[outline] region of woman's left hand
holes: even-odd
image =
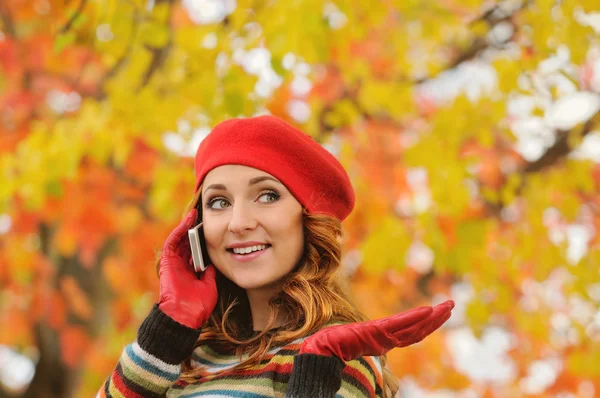
[[[454,303],[451,299],[434,307],[421,307],[388,317],[376,320],[334,326],[323,329],[307,338],[303,343],[300,349],[299,354],[312,354],[328,356],[334,356],[344,361],[349,361],[364,356],[377,356],[382,355],[394,348],[409,346],[422,340],[443,325],[450,318]]]

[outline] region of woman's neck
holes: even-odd
[[[252,316],[253,325],[252,326],[254,331],[260,331],[264,330],[268,323],[270,312],[269,300],[278,292],[278,288],[264,288],[260,289],[250,289],[246,290]],[[285,322],[283,313],[279,315],[274,327],[282,326]]]

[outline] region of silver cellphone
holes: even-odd
[[[203,233],[199,230],[202,226],[202,222],[191,229],[188,230],[188,235],[190,243],[190,246],[195,272],[202,272],[206,270],[207,266],[203,253]]]

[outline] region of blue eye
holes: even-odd
[[[276,202],[280,197],[280,196],[277,192],[273,191],[269,191],[262,193],[259,197],[259,202],[266,203]],[[260,199],[264,197],[266,198],[266,200],[260,200]]]
[[[206,203],[207,207],[211,209],[223,209],[229,206],[229,202],[225,199],[221,197],[217,197],[210,200]],[[218,207],[213,206],[216,204],[220,204],[219,205]]]

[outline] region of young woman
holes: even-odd
[[[196,191],[185,218],[167,239],[157,265],[160,279],[159,300],[139,329],[137,341],[126,347],[113,374],[98,393],[100,397],[376,397],[392,397],[398,389],[393,377],[385,368],[385,355],[389,350],[418,342],[437,329],[449,318],[454,304],[452,300],[434,307],[422,307],[376,321],[368,321],[349,300],[343,277],[339,274],[341,251],[341,222],[353,209],[354,194],[345,170],[337,160],[310,137],[280,119],[270,116],[228,120],[218,125],[200,145],[195,159]],[[209,264],[205,272],[195,273],[191,261],[187,231],[201,221]]]

